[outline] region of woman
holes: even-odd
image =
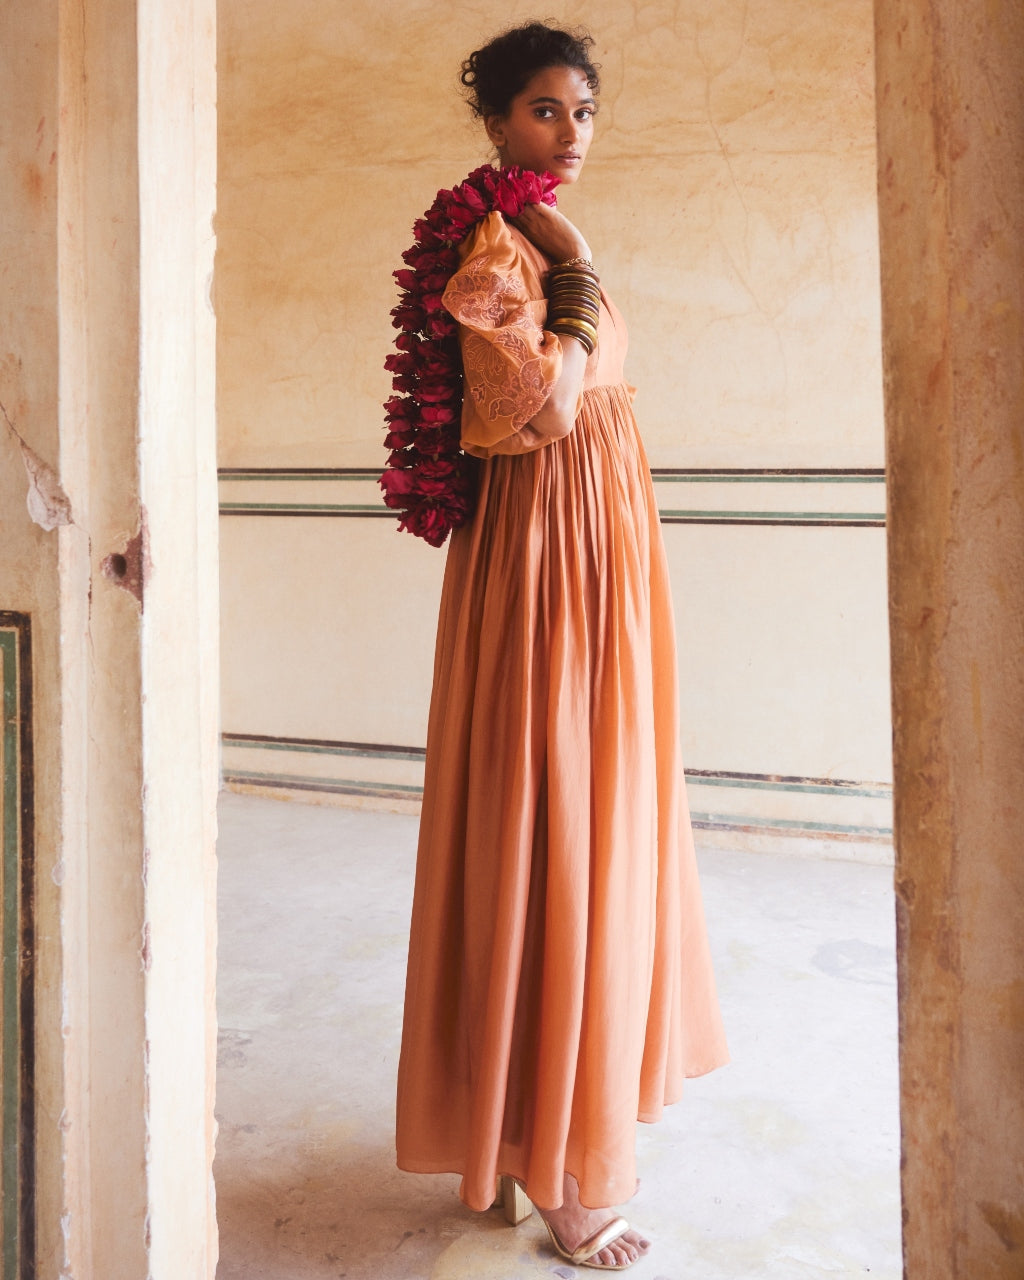
[[[707,1072],[727,1059],[707,949],[679,756],[674,635],[666,565],[650,475],[623,375],[626,336],[622,318],[597,283],[589,244],[577,227],[555,209],[536,203],[511,222],[492,212],[469,234],[443,303],[458,322],[465,377],[461,445],[484,461],[476,516],[451,539],[440,611],[398,1091],[398,1163],[409,1172],[461,1172],[461,1198],[475,1210],[491,1206],[498,1175],[513,1177],[537,1207],[561,1255],[597,1269],[625,1269],[649,1249],[645,1239],[608,1209],[635,1193],[635,1121],[655,1121],[687,1077]],[[592,141],[598,84],[588,38],[536,23],[508,31],[471,55],[461,77],[501,163],[577,182]]]

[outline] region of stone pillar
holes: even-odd
[[[31,797],[35,831],[34,1175],[22,1192],[35,1228],[5,1242],[4,1264],[21,1248],[18,1273],[77,1280],[209,1280],[217,1263],[212,1188],[214,1063],[214,820],[217,779],[217,551],[213,374],[214,328],[208,290],[212,267],[215,143],[214,0],[9,0],[0,11],[0,76],[4,89],[0,198],[0,520],[0,610],[31,622],[34,776],[22,794]]]
[[[139,269],[139,466],[144,584],[141,646],[145,917],[148,1275],[155,1280],[212,1280],[218,1255],[211,1172],[214,1152],[216,892],[214,855],[219,764],[219,576],[215,408],[215,328],[212,297],[216,176],[216,0],[135,0],[138,45]]]
[[[1024,9],[1019,0],[992,0],[984,6],[944,0],[876,0],[881,264],[889,490],[890,601],[895,760],[905,1275],[912,1280],[1010,1280],[1024,1269],[1024,73]]]

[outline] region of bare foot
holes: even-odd
[[[574,1177],[566,1173],[564,1179],[563,1205],[555,1210],[538,1210],[544,1220],[548,1222],[565,1249],[571,1253],[587,1239],[595,1234],[616,1215],[616,1211],[609,1209],[589,1209],[580,1204],[578,1185]],[[637,1231],[630,1229],[588,1261],[593,1265],[612,1267],[632,1264],[649,1251],[650,1243]]]

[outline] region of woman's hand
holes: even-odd
[[[565,436],[573,429],[577,404],[586,372],[587,353],[584,347],[572,338],[562,339],[562,363],[561,374],[546,401],[523,432],[531,430],[539,437],[557,439]],[[591,250],[579,230],[558,210],[542,204],[530,204],[525,207],[521,215],[511,221],[539,250],[556,263],[579,257],[591,261]]]
[[[511,221],[540,251],[557,263],[579,257],[591,261],[591,252],[589,246],[577,228],[558,210],[542,204],[528,204],[520,215]]]

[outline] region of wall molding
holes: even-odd
[[[661,521],[666,524],[683,524],[885,528],[885,474],[882,468],[652,468]],[[396,519],[394,513],[383,506],[378,490],[379,468],[227,467],[220,469],[220,514],[229,517]]]
[[[228,786],[309,792],[384,801],[406,801],[418,804],[422,797],[422,778],[425,748],[312,738],[226,732],[222,735],[224,784]]]
[[[0,1090],[0,1180],[3,1202],[3,1236],[0,1272],[5,1280],[28,1280],[35,1275],[35,1096],[34,982],[35,966],[34,905],[35,898],[34,791],[31,626],[29,614],[0,610],[0,695],[3,704],[0,795],[0,875],[2,879],[0,995],[0,1020],[2,1024],[2,1086]]]
[[[694,828],[721,831],[753,832],[891,844],[891,783],[692,768],[685,770]],[[336,740],[226,732],[223,736],[225,785],[233,788],[309,792],[382,801],[420,802],[425,748]]]

